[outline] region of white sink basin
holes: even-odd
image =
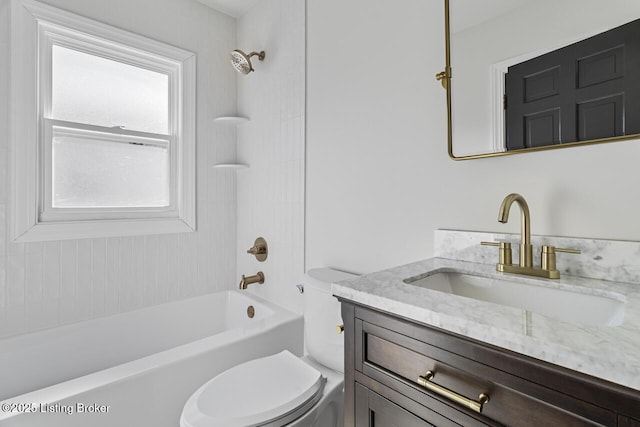
[[[489,278],[454,272],[440,272],[428,276],[405,279],[405,283],[441,292],[473,299],[522,309],[568,322],[602,326],[616,326],[623,322],[626,300],[624,296],[609,291],[604,295],[593,295],[578,287],[570,286],[565,286],[561,289],[539,285],[527,284],[504,279]]]

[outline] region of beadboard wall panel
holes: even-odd
[[[9,0],[0,0],[0,337],[16,335],[212,292],[235,287],[237,186],[235,175],[220,175],[210,166],[236,157],[236,131],[215,125],[212,118],[237,110],[236,74],[228,62],[228,52],[236,47],[237,29],[236,20],[192,0],[178,2],[171,0],[113,0],[109,2],[89,2],[82,0],[46,0],[48,4],[195,52],[197,59],[197,230],[193,233],[75,240],[56,242],[14,244],[7,238],[7,175],[9,108],[7,104],[9,89]],[[148,14],[153,10],[153,20]]]

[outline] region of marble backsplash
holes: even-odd
[[[534,247],[534,266],[540,266],[540,251],[541,245],[551,245],[561,248],[581,249],[582,254],[556,253],[557,269],[563,274],[574,276],[629,283],[640,283],[640,242],[532,235],[531,240]],[[498,260],[498,247],[480,245],[482,241],[491,241],[496,242],[505,241],[512,242],[513,262],[517,263],[519,259],[519,252],[520,234],[465,231],[453,230],[435,230],[435,257],[486,264],[495,264]]]

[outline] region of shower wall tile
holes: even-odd
[[[212,121],[217,116],[233,114],[237,111],[236,73],[228,64],[228,51],[237,48],[237,23],[235,19],[215,11],[197,2],[177,2],[173,0],[113,0],[109,2],[80,2],[73,0],[43,0],[60,7],[195,52],[197,56],[197,167],[197,231],[193,233],[135,237],[118,237],[60,241],[29,244],[15,244],[7,237],[8,169],[9,60],[10,56],[8,0],[0,0],[0,338],[126,311],[220,290],[235,288],[236,284],[237,183],[235,173],[218,173],[210,167],[216,163],[235,159],[237,154],[236,129],[219,127]],[[154,10],[154,19],[148,19],[149,10]]]
[[[304,273],[304,187],[305,135],[304,116],[305,94],[305,3],[298,0],[263,0],[255,5],[238,23],[238,46],[243,49],[266,50],[265,61],[254,64],[255,73],[238,77],[238,99],[240,112],[252,120],[248,123],[238,127],[238,160],[250,164],[250,169],[238,171],[238,226],[237,279],[243,274],[253,274],[262,270],[267,278],[264,285],[250,287],[250,291],[296,312],[302,312],[301,298],[296,288]],[[265,263],[260,263],[246,252],[257,236],[265,237],[269,246],[269,256]]]

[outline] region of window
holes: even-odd
[[[11,136],[11,233],[15,241],[27,241],[193,231],[195,222],[195,57],[192,53],[28,0],[14,0],[12,19],[12,96],[13,110]]]

